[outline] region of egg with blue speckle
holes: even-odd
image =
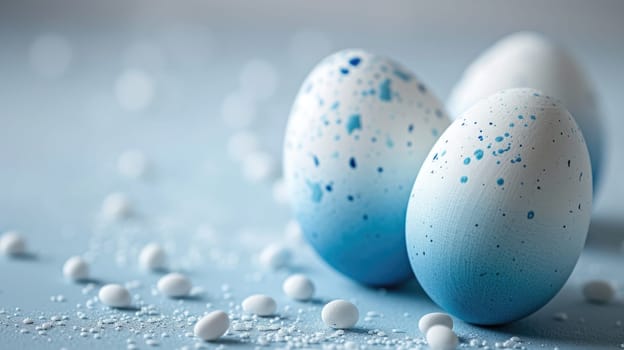
[[[284,153],[284,174],[294,213],[308,242],[329,265],[350,278],[363,284],[380,286],[397,284],[412,277],[405,245],[405,213],[410,190],[419,168],[431,147],[450,122],[440,102],[423,83],[404,67],[390,59],[360,50],[344,50],[327,57],[315,67],[305,80],[293,104],[285,136]]]
[[[433,301],[458,318],[474,324],[491,325],[507,323],[527,316],[545,305],[561,288],[573,270],[586,240],[592,204],[592,175],[588,151],[582,133],[572,116],[554,99],[532,89],[511,89],[502,91],[482,100],[459,116],[434,145],[417,176],[409,201],[406,220],[406,239],[411,265],[420,284]]]
[[[603,164],[604,152],[604,139],[603,120],[594,95],[594,88],[582,68],[568,52],[540,34],[531,32],[518,32],[505,37],[488,49],[466,69],[461,79],[455,86],[448,101],[448,108],[453,119],[466,109],[478,101],[500,90],[512,88],[534,88],[560,100],[575,119],[583,132],[591,158],[594,186],[598,185]]]

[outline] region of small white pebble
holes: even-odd
[[[179,273],[170,273],[160,278],[157,284],[157,288],[159,292],[166,296],[175,298],[188,296],[192,288],[192,285],[190,279],[184,275]]]
[[[282,289],[287,296],[292,299],[302,301],[310,300],[313,296],[315,291],[315,287],[312,281],[306,276],[302,274],[296,274],[288,277],[283,283]]]
[[[102,204],[101,212],[103,217],[108,220],[116,220],[123,219],[131,215],[131,207],[130,202],[126,195],[122,193],[116,192],[108,195],[104,200]]]
[[[167,259],[167,255],[165,250],[160,244],[156,243],[148,243],[141,251],[139,257],[139,263],[142,268],[150,270],[154,270],[163,269],[166,267]]]
[[[23,324],[32,324],[35,322],[32,319],[27,317],[28,318],[24,318],[22,321]]]
[[[245,312],[255,314],[259,316],[269,316],[274,315],[277,309],[277,305],[274,299],[266,295],[257,294],[248,297],[242,301],[242,307]]]
[[[454,328],[453,327],[453,320],[449,315],[444,313],[435,312],[433,313],[426,314],[420,318],[418,325],[419,329],[423,335],[427,334],[428,329],[435,325],[441,325],[445,326],[450,329]]]
[[[78,256],[73,256],[66,261],[63,266],[63,274],[65,278],[70,279],[75,281],[86,280],[89,276],[89,265],[82,257]]]
[[[26,242],[23,236],[19,233],[15,231],[8,231],[3,234],[0,238],[0,252],[5,255],[16,256],[24,254],[26,250]]]
[[[338,299],[339,300],[334,300],[326,304],[323,308],[321,313],[321,317],[323,321],[327,326],[338,329],[345,329],[352,328],[357,322],[359,318],[359,312],[356,306],[352,303],[346,300]]]
[[[586,301],[591,303],[598,304],[604,304],[608,303],[612,301],[615,295],[615,289],[611,283],[607,281],[601,280],[593,280],[595,281],[590,281],[584,284],[582,291]]]
[[[148,163],[147,158],[144,153],[139,150],[126,150],[119,156],[117,164],[118,170],[121,175],[133,179],[138,179],[144,177],[148,167]]]
[[[274,244],[270,244],[263,249],[259,257],[260,263],[264,266],[271,269],[278,269],[286,266],[290,263],[291,257],[291,253],[289,249],[282,245],[277,243],[272,243]]]
[[[202,317],[194,326],[194,335],[199,338],[205,341],[212,341],[217,339],[226,333],[229,327],[230,322],[228,315],[222,311],[218,310],[212,312],[207,315]]]
[[[128,290],[124,287],[120,285],[116,284],[107,284],[101,288],[98,294],[99,300],[104,304],[111,307],[122,308],[130,306],[131,302],[131,296]]]
[[[449,328],[443,325],[435,325],[428,329],[426,335],[426,339],[429,346],[432,350],[449,350],[456,349],[459,344],[458,336]]]

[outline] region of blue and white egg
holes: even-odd
[[[329,56],[316,66],[305,80],[293,105],[285,136],[284,155],[284,174],[295,214],[307,240],[327,263],[343,274],[361,283],[372,285],[390,285],[402,282],[412,276],[405,245],[405,213],[411,187],[421,165],[431,147],[450,122],[440,102],[423,83],[404,67],[390,59],[360,50],[344,50]]]
[[[572,116],[554,99],[532,89],[512,89],[502,91],[482,100],[459,116],[440,138],[430,152],[416,179],[409,202],[406,221],[406,239],[412,267],[422,287],[433,301],[457,317],[471,323],[486,325],[507,323],[529,315],[543,306],[559,291],[572,272],[584,245],[588,230],[592,203],[592,174],[588,152],[582,133]]]
[[[448,101],[448,107],[453,119],[466,109],[478,101],[500,90],[512,88],[535,88],[560,100],[575,119],[583,132],[590,154],[593,172],[594,186],[598,185],[604,157],[604,134],[602,117],[594,95],[594,88],[582,68],[569,53],[540,34],[531,32],[518,32],[503,38],[487,50],[466,69],[461,79],[455,86]]]

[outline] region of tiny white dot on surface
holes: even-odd
[[[52,33],[47,33],[41,35],[35,39],[30,48],[30,62],[33,68],[37,73],[46,78],[51,79],[59,78],[65,74],[72,60],[73,54],[72,48],[68,40],[64,37],[58,34]]]
[[[127,69],[119,75],[115,83],[114,90],[115,95],[119,104],[124,110],[132,112],[140,111],[146,108],[151,104],[154,94],[154,82],[150,75],[139,69]]]

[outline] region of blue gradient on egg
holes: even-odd
[[[422,287],[434,302],[450,313],[467,322],[482,325],[498,325],[518,320],[538,310],[556,295],[574,269],[587,235],[592,201],[590,161],[587,149],[576,123],[567,111],[551,101],[550,97],[532,93],[530,89],[515,89],[501,92],[484,100],[460,116],[439,139],[421,169],[413,187],[406,214],[406,243],[412,268]],[[483,152],[479,147],[483,141],[475,134],[481,134],[503,150]],[[511,115],[496,108],[507,110],[532,110],[541,114]],[[528,128],[515,128],[511,120],[525,120]],[[447,159],[437,156],[447,151]],[[475,161],[465,161],[474,155]]]
[[[287,184],[294,215],[301,226],[305,238],[324,261],[339,272],[360,283],[373,286],[387,286],[399,284],[413,277],[405,244],[405,213],[411,187],[422,162],[439,135],[450,123],[442,105],[413,74],[399,64],[389,59],[359,50],[344,50],[326,58],[308,76],[294,103],[287,128],[284,149],[284,178]]]

